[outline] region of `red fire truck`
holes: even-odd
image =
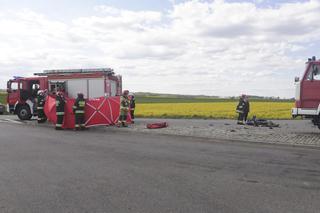
[[[32,118],[32,116],[36,114],[36,99],[37,91],[47,89],[49,93],[54,94],[58,89],[62,89],[69,98],[75,98],[79,92],[83,93],[85,98],[90,99],[102,97],[119,96],[122,92],[122,78],[120,75],[116,75],[112,69],[108,68],[100,68],[98,69],[79,69],[57,70],[46,70],[41,73],[34,73],[35,77],[15,77],[7,82],[7,88],[8,96],[7,94],[8,111],[11,113],[17,114],[21,120],[28,120]]]
[[[320,128],[320,60],[316,60],[316,57],[312,56],[314,57],[308,59],[306,63],[306,68],[301,80],[297,76],[295,79],[295,85],[296,89],[295,96],[295,108],[292,109],[292,117],[302,116],[306,118],[312,119],[313,123]]]

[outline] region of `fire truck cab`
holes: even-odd
[[[70,98],[76,98],[77,93],[83,93],[86,99],[90,99],[103,97],[118,96],[122,94],[122,77],[119,75],[115,75],[112,69],[108,68],[99,68],[97,69],[75,69],[53,70],[46,70],[41,73],[35,73],[36,77],[15,77],[7,82],[7,94],[8,111],[11,113],[17,114],[21,120],[29,120],[34,115],[36,115],[36,99],[38,91],[47,89],[50,94],[54,94],[59,90],[64,91],[65,95]]]
[[[303,116],[301,117],[312,119],[313,123],[320,128],[320,61],[313,57],[308,59],[306,63],[306,68],[301,80],[297,76],[295,79],[295,106],[292,110],[292,117]]]
[[[26,120],[31,119],[32,115],[35,114],[37,92],[40,90],[45,90],[48,86],[47,79],[44,77],[33,77],[27,78],[19,77],[15,77],[7,82],[7,93],[8,93],[7,97],[8,111],[11,113],[17,114],[21,120]]]

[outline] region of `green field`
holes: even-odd
[[[157,118],[197,118],[220,119],[234,119],[238,116],[235,110],[238,100],[233,99],[224,99],[205,97],[179,97],[145,96],[136,96],[136,117]],[[250,112],[249,117],[255,115],[259,118],[270,119],[291,119],[291,108],[294,106],[293,101],[289,100],[274,100],[254,99],[250,101]],[[0,93],[0,103],[6,104],[6,93]]]
[[[0,92],[0,103],[5,104],[6,104],[6,93],[2,92]]]

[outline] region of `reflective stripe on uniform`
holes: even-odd
[[[64,112],[56,112],[56,115],[64,115]]]
[[[129,107],[125,107],[121,106],[120,109],[123,110],[129,110]]]
[[[75,126],[76,128],[81,126],[77,124]]]
[[[62,124],[56,124],[56,127],[62,127]]]
[[[84,112],[84,110],[76,110],[75,113],[78,114],[83,114]]]
[[[37,107],[37,109],[44,109],[44,107]]]
[[[73,109],[76,109],[77,107],[78,106],[73,106]]]
[[[84,107],[85,105],[85,101],[79,101],[79,107]]]

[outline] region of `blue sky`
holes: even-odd
[[[31,1],[15,0],[0,0],[0,88],[5,88],[6,80],[15,75],[28,76],[45,69],[67,68],[111,67],[124,77],[124,87],[133,91],[168,93],[217,95],[222,96],[234,96],[244,93],[255,95],[293,97],[294,91],[293,78],[302,74],[306,58],[317,55],[320,47],[320,0],[275,1],[267,0],[243,0],[239,1],[227,0],[204,1],[198,0],[82,0],[35,0]]]

